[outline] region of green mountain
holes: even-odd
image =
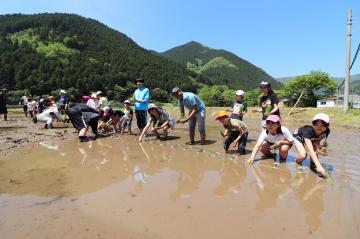
[[[161,54],[164,58],[181,64],[190,70],[202,76],[211,80],[213,84],[221,85],[225,85],[235,89],[239,89],[250,90],[258,87],[261,81],[266,81],[271,82],[275,89],[281,87],[281,83],[278,82],[264,71],[247,61],[239,57],[234,54],[224,50],[213,49],[193,41],[184,45],[178,46],[162,53]]]
[[[196,90],[200,83],[210,84],[204,78],[176,63],[167,60],[157,54],[142,48],[125,35],[104,25],[98,21],[71,14],[45,14],[27,15],[15,14],[13,15],[0,15],[0,85],[6,84],[13,90],[29,89],[32,94],[47,94],[56,89],[67,89],[71,88],[76,91],[78,95],[85,94],[95,90],[102,90],[116,98],[121,97],[116,93],[134,87],[129,82],[133,83],[136,78],[141,77],[145,79],[146,85],[153,89],[157,88],[168,91],[176,85],[186,90]]]
[[[275,78],[275,80],[279,82],[284,83],[297,77],[282,77],[280,78]]]
[[[355,75],[351,75],[350,78],[350,82],[356,81],[360,80],[360,74],[353,74]],[[344,77],[333,77],[333,79],[338,83],[336,84],[340,84],[344,81]]]

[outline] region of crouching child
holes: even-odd
[[[228,112],[224,111],[219,111],[216,115],[216,120],[218,120],[224,127],[226,129],[224,135],[223,133],[224,141],[224,147],[225,153],[228,153],[229,148],[231,144],[233,144],[233,148],[237,148],[239,154],[244,154],[246,153],[245,149],[248,136],[248,128],[246,124],[240,120],[238,119],[233,119],[229,117]]]
[[[158,131],[161,130],[163,131],[163,139],[167,141],[168,131],[170,129],[174,130],[175,120],[169,115],[170,114],[160,107],[156,107],[153,103],[148,106],[148,112],[150,116],[150,117],[138,140],[140,142],[142,141],[151,125],[153,125],[151,129],[153,134],[155,134],[158,139],[160,139],[160,135]]]
[[[282,121],[278,115],[271,115],[266,118],[266,130],[263,130],[259,137],[255,146],[254,147],[251,155],[247,162],[250,164],[252,164],[258,151],[260,151],[267,157],[273,158],[272,150],[279,150],[280,162],[285,162],[287,158],[290,149],[294,142],[294,138],[289,129],[281,125],[280,121]]]

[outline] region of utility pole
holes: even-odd
[[[351,48],[351,37],[352,17],[352,9],[350,8],[348,13],[347,26],[348,24],[347,33],[347,40],[346,59],[345,79],[344,92],[344,109],[343,107],[344,112],[347,112],[348,111],[349,101],[349,93],[350,73],[350,58],[351,52],[350,54]]]

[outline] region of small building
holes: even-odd
[[[355,109],[360,109],[360,101],[353,101],[352,104],[352,108]]]
[[[317,100],[317,108],[324,108],[335,107],[336,105],[336,99],[338,98],[334,97],[332,98],[324,98]]]
[[[290,98],[292,97],[285,96],[284,97],[280,97],[279,100],[279,107],[287,106],[288,107],[292,107],[295,103],[296,99]]]
[[[293,107],[297,101],[299,96],[295,95],[291,95],[293,96],[288,96],[280,97],[279,100],[279,107],[287,106],[288,107]],[[302,97],[298,103],[297,102],[297,107],[314,107],[313,101],[310,100],[305,98],[306,97]]]

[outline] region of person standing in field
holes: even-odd
[[[52,107],[57,107],[55,100],[55,97],[53,96],[48,96],[48,98],[47,98],[49,102],[49,106]]]
[[[67,109],[68,107],[69,99],[68,95],[67,95],[65,90],[60,90],[60,107],[63,109]]]
[[[38,99],[37,104],[37,113],[40,114],[44,111],[44,100],[43,98],[39,96],[37,99]]]
[[[204,103],[200,99],[197,95],[191,92],[182,92],[179,87],[172,88],[172,95],[178,99],[178,103],[180,107],[181,115],[183,118],[185,115],[185,108],[189,109],[189,116],[182,120],[178,120],[178,123],[184,123],[189,122],[189,134],[190,142],[187,144],[193,145],[194,143],[195,131],[196,123],[198,124],[198,128],[200,135],[200,139],[201,145],[205,144],[206,137],[205,124],[205,113],[206,107]]]
[[[104,108],[109,106],[109,103],[107,98],[102,95],[104,94],[100,91],[99,90],[96,94],[98,100],[98,104],[96,109],[99,110],[105,109]]]
[[[37,102],[31,98],[33,97],[31,96],[28,97],[27,106],[27,110],[30,115],[30,116],[32,120],[35,116],[36,118],[36,110]]]
[[[28,107],[27,109],[28,99],[29,96],[26,92],[21,98],[19,104],[19,105],[23,105],[23,110],[25,117],[26,119],[28,115]]]
[[[247,104],[245,100],[244,101],[244,96],[245,92],[241,90],[238,90],[236,93],[235,101],[233,102],[231,106],[227,111],[230,111],[231,113],[230,118],[233,119],[243,120],[243,116],[247,111]]]
[[[7,112],[8,114],[6,103],[7,105],[7,92],[8,92],[7,88],[3,87],[3,88],[0,92],[0,115],[3,114],[4,114],[4,121],[7,121]]]
[[[99,104],[96,93],[93,93],[92,92],[91,97],[87,102],[86,104],[90,107],[94,109],[98,109],[97,108]]]
[[[136,84],[137,88],[134,93],[133,98],[133,99],[135,103],[135,113],[137,120],[137,125],[141,134],[147,123],[147,113],[148,105],[150,97],[150,93],[148,88],[144,87],[144,79],[140,78],[136,80]]]
[[[280,118],[280,112],[278,104],[279,102],[277,95],[275,94],[271,88],[271,84],[267,82],[261,82],[260,87],[260,91],[262,94],[259,104],[260,102],[261,109],[257,109],[253,111],[257,112],[261,112],[262,114],[262,119],[261,126],[264,131],[267,127],[266,124],[266,120],[268,116],[273,115],[278,115]]]
[[[129,100],[125,100],[124,103],[124,115],[121,120],[121,134],[123,135],[126,129],[127,129],[129,134],[131,135],[132,133],[131,127],[133,118],[133,114],[134,114],[132,109],[130,105],[131,105],[131,102]]]

